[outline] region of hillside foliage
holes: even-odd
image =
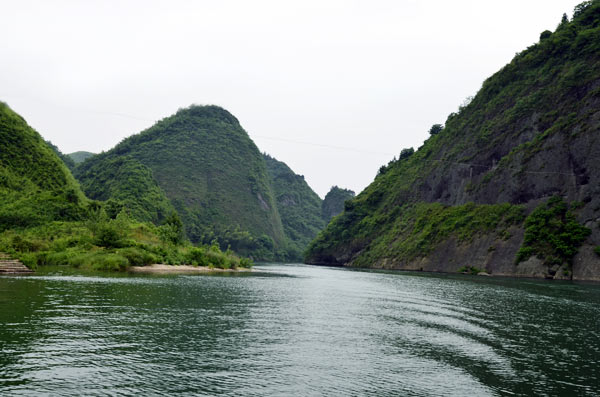
[[[288,254],[287,260],[302,260],[303,252],[308,245],[325,226],[325,222],[321,216],[321,209],[322,201],[306,182],[303,176],[295,174],[286,164],[264,153],[268,172],[271,179],[274,193],[285,234]]]
[[[78,220],[85,216],[87,200],[80,190],[78,185],[65,165],[36,131],[29,126],[22,117],[15,113],[5,103],[0,103],[0,232],[10,228],[33,226],[56,220]]]
[[[76,152],[70,153],[66,155],[66,156],[72,160],[74,164],[78,164],[81,163],[89,158],[94,156],[96,154],[95,153],[84,151],[78,151]]]
[[[323,220],[327,223],[335,216],[341,213],[344,209],[344,204],[347,200],[351,200],[355,195],[354,191],[348,189],[344,189],[334,185],[326,195],[322,203],[321,212],[321,216]]]
[[[176,210],[183,222],[186,236],[193,242],[208,244],[215,240],[225,247],[229,246],[238,253],[266,260],[287,257],[287,248],[283,227],[264,159],[237,119],[225,110],[216,106],[192,106],[158,122],[149,129],[125,139],[110,151],[98,154],[77,166],[75,174],[89,198],[100,200],[114,199],[122,202],[127,210],[137,219],[159,223],[172,209]]]
[[[389,257],[399,261],[427,255],[432,240],[428,238],[409,249],[405,245],[415,237],[413,227],[427,227],[442,208],[464,218],[456,223],[457,227],[443,232],[444,239],[461,234],[460,224],[487,224],[488,211],[460,211],[463,205],[474,201],[476,209],[483,205],[516,206],[558,194],[564,196],[597,177],[594,171],[598,131],[597,114],[600,102],[600,1],[587,1],[577,7],[572,21],[563,21],[554,32],[542,32],[540,41],[517,55],[511,62],[485,81],[477,94],[467,100],[441,124],[437,126],[423,145],[413,153],[406,152],[382,167],[374,181],[354,199],[347,202],[343,213],[335,218],[310,246],[305,257],[308,263],[342,263],[366,266]],[[593,194],[588,194],[583,212],[591,216],[599,207]],[[414,224],[419,208],[428,208],[432,212],[425,216],[425,223]],[[441,238],[438,230],[436,239]]]
[[[55,146],[46,142],[17,114],[4,104],[0,102],[0,251],[22,260],[29,268],[48,265],[60,265],[81,266],[99,270],[122,270],[134,265],[145,265],[155,263],[186,264],[225,268],[248,267],[253,263],[228,251],[223,252],[216,242],[211,245],[192,246],[184,237],[182,224],[172,207],[164,208],[165,216],[159,226],[132,219],[126,206],[128,196],[118,196],[125,201],[110,199],[104,202],[88,200],[62,160],[63,156]],[[139,187],[138,178],[146,177],[147,170],[141,167],[132,169],[120,167],[125,176],[121,179]],[[129,194],[149,194],[145,192],[136,191]],[[161,198],[150,196],[154,201]],[[120,191],[129,191],[123,187]]]

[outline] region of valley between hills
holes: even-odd
[[[65,154],[31,127],[5,103],[0,104],[0,251],[21,261],[31,269],[49,265],[67,265],[103,270],[118,270],[159,263],[233,269],[253,266],[254,261],[302,262],[317,265],[583,280],[600,280],[600,33],[600,3],[594,0],[577,6],[572,20],[564,19],[555,31],[542,31],[539,41],[517,54],[511,62],[483,82],[477,94],[429,131],[430,135],[421,147],[398,149],[398,156],[380,168],[372,183],[359,194],[335,185],[323,200],[283,161],[260,151],[236,117],[220,106],[189,106],[116,144],[112,149],[101,153],[80,152]]]

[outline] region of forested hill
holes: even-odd
[[[69,158],[76,164],[78,164],[95,155],[95,153],[93,153],[85,151],[79,151],[71,153],[65,155]]]
[[[77,183],[59,157],[37,132],[30,127],[23,118],[14,112],[5,104],[0,101],[0,233],[6,229],[33,226],[56,220],[74,220],[83,217],[86,200]]]
[[[600,229],[600,78],[600,1],[588,1],[576,7],[572,21],[564,17],[555,31],[542,32],[539,41],[517,55],[511,62],[485,81],[475,97],[448,116],[444,126],[435,126],[429,139],[415,152],[407,149],[400,158],[383,167],[371,185],[346,205],[343,214],[335,218],[309,247],[306,257],[307,263],[454,272],[461,270],[498,274],[581,279],[600,279]]]
[[[89,198],[101,200],[113,199],[124,203],[136,218],[160,223],[174,208],[182,218],[187,236],[194,242],[209,243],[215,239],[224,247],[230,246],[236,252],[262,259],[284,258],[287,253],[286,241],[269,175],[262,155],[234,116],[218,106],[192,106],[158,122],[147,130],[125,139],[111,150],[94,156],[77,166],[75,174]]]
[[[333,186],[330,190],[326,195],[322,203],[321,215],[325,222],[327,223],[335,216],[339,214],[343,211],[345,202],[355,197],[355,192],[351,190],[341,188],[337,186]]]
[[[322,201],[306,182],[303,176],[295,174],[286,164],[264,153],[264,157],[275,195],[277,205],[286,237],[288,241],[290,255],[289,259],[301,260],[303,252],[308,245],[324,227],[326,223],[321,217],[321,207]]]

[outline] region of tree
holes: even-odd
[[[414,154],[414,150],[411,146],[411,148],[406,148],[401,151],[400,155],[399,160],[402,160],[407,158]]]
[[[159,231],[161,238],[164,242],[172,243],[176,245],[182,243],[184,239],[184,233],[183,224],[179,216],[176,212],[172,212],[165,220],[162,226],[160,226]]]
[[[548,30],[544,30],[540,35],[540,41],[541,41],[550,37],[552,33],[552,32]]]
[[[562,27],[567,25],[569,21],[568,17],[566,13],[563,13],[560,24],[559,23],[558,28],[562,28]]]
[[[593,1],[585,1],[579,4],[574,7],[573,18],[575,18],[582,14],[588,7],[592,5]]]
[[[434,135],[436,135],[442,131],[444,127],[442,124],[434,124],[429,130],[429,134],[433,136]]]

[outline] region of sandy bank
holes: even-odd
[[[155,265],[143,266],[133,266],[129,268],[129,272],[140,273],[167,273],[171,274],[184,273],[195,273],[218,272],[242,272],[251,271],[251,269],[244,268],[232,269],[228,269],[212,268],[200,266],[180,265],[176,265],[154,264]]]

